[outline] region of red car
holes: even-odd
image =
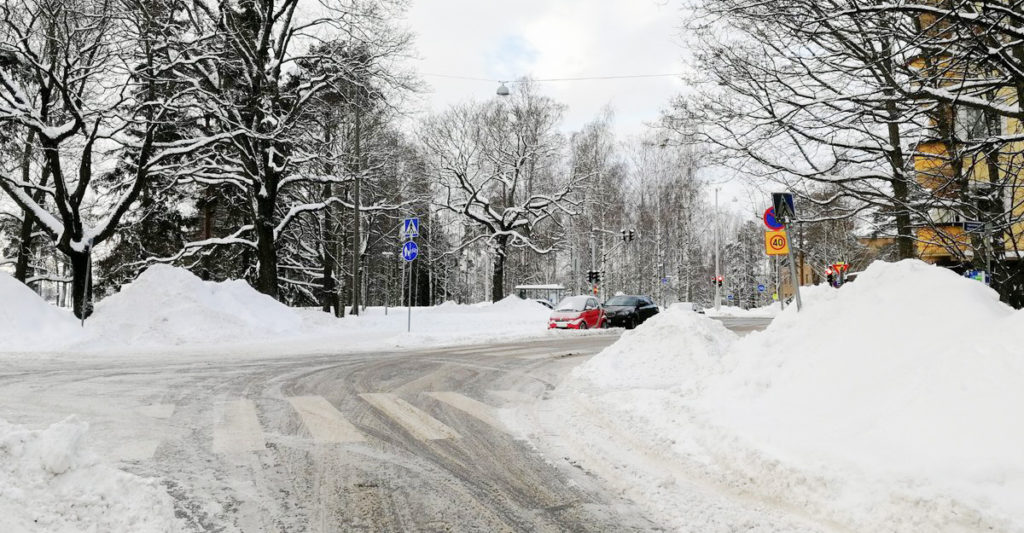
[[[557,305],[549,320],[549,329],[559,328],[564,329],[584,329],[605,327],[605,313],[597,298],[590,296],[572,296],[564,299]]]

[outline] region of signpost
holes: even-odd
[[[775,231],[782,230],[784,226],[783,224],[779,223],[775,215],[775,207],[770,207],[764,212],[763,219],[764,223],[766,227],[770,230]]]
[[[771,231],[765,232],[765,244],[766,254],[770,256],[777,255],[786,255],[790,252],[787,235],[785,230],[780,230],[778,231]]]
[[[761,293],[765,292],[766,288],[764,284],[758,284],[757,289],[759,293]]]
[[[411,332],[411,309],[413,301],[413,275],[412,262],[418,255],[418,246],[412,239],[419,235],[419,220],[415,217],[403,219],[401,235],[403,239],[407,239],[403,245],[401,251],[402,258],[408,263],[409,277],[408,309],[407,328],[407,332]]]
[[[772,193],[773,206],[770,210],[773,214],[776,222],[782,224],[784,229],[778,232],[766,232],[766,254],[771,255],[787,255],[789,264],[796,303],[798,311],[802,308],[802,304],[800,292],[800,283],[792,250],[787,239],[785,231],[796,218],[794,199],[792,193]],[[768,224],[767,210],[764,223]],[[776,235],[768,236],[772,233]]]
[[[790,193],[772,193],[773,203],[773,213],[776,220],[785,226],[795,218],[795,211],[793,195]]]
[[[419,221],[417,217],[409,218],[403,220],[401,236],[405,239],[411,239],[419,236]]]
[[[414,260],[418,255],[418,245],[413,241],[408,241],[403,245],[402,252],[402,256],[405,261],[410,262]]]

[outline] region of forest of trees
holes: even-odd
[[[461,103],[409,126],[403,102],[423,84],[400,65],[410,51],[410,35],[388,22],[404,7],[400,0],[332,0],[312,6],[296,0],[265,0],[241,3],[116,0],[11,0],[0,8],[0,266],[47,298],[87,317],[95,300],[114,291],[154,263],[171,263],[209,280],[247,279],[254,288],[292,306],[315,306],[339,315],[373,305],[416,305],[501,299],[522,283],[562,283],[575,292],[588,291],[587,270],[605,271],[604,291],[646,292],[662,299],[708,300],[712,266],[705,186],[695,176],[702,163],[693,149],[642,139],[616,139],[612,111],[605,112],[579,131],[566,135],[563,120],[566,104],[544,95],[543,87],[524,79],[515,82],[510,96]],[[399,220],[414,215],[421,219],[420,258],[408,266],[400,258]],[[636,239],[622,244],[620,231],[632,229]]]
[[[602,291],[649,294],[660,301],[712,302],[714,226],[719,227],[726,292],[745,307],[769,303],[755,288],[776,276],[762,251],[761,199],[727,198],[716,212],[705,170],[722,169],[771,189],[791,189],[800,196],[799,252],[820,277],[829,261],[914,257],[921,227],[941,227],[953,221],[981,221],[991,230],[964,243],[931,233],[965,265],[995,262],[996,285],[1005,296],[1020,288],[1022,275],[1001,252],[1024,212],[1015,196],[1024,86],[1024,11],[995,0],[914,4],[860,0],[703,0],[686,20],[697,66],[692,91],[668,103],[662,121],[640,137],[617,138],[614,113],[607,109],[574,133],[564,127],[566,104],[545,95],[544,85],[525,78],[511,83],[511,95],[465,101],[410,123],[406,101],[425,86],[404,61],[412,52],[412,36],[391,22],[406,7],[403,0],[259,0],[240,2],[155,0],[9,0],[0,7],[0,266],[50,300],[88,317],[94,300],[112,292],[154,263],[174,263],[207,280],[246,279],[254,288],[289,305],[317,307],[340,316],[366,306],[500,300],[518,284],[562,283],[573,292],[589,292],[588,271],[602,271]],[[421,218],[420,258],[407,266],[400,258],[399,223],[407,215]],[[891,236],[892,247],[869,253],[856,237]],[[922,153],[933,163],[921,169]]]

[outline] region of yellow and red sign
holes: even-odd
[[[787,255],[789,252],[789,243],[785,230],[779,230],[777,231],[769,231],[765,232],[765,247],[767,255]]]

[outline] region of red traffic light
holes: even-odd
[[[717,277],[717,281],[721,282],[722,281],[724,280],[724,277],[720,275],[718,276]]]
[[[827,268],[826,270],[826,274],[828,275],[832,275],[833,274],[833,270],[831,268]]]

